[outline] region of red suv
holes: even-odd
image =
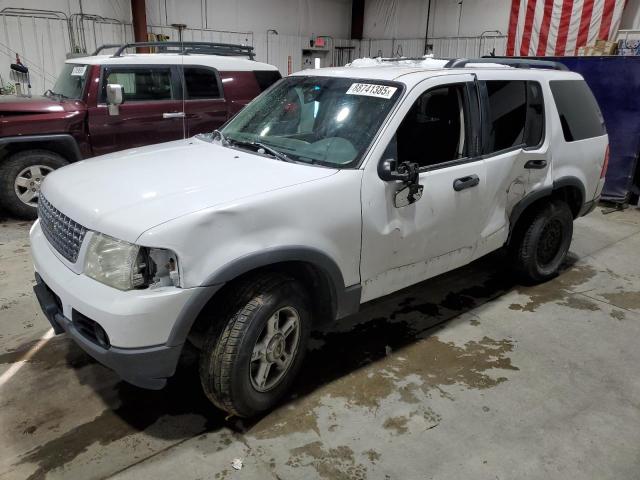
[[[196,42],[147,42],[122,45],[109,45],[99,48],[92,56],[68,60],[53,88],[40,97],[0,97],[0,207],[21,218],[35,218],[39,187],[44,177],[53,170],[75,161],[120,150],[179,139],[214,130],[224,123],[261,92],[281,78],[276,67],[254,61],[253,47]],[[159,52],[143,54],[125,54],[126,48],[151,47]],[[114,55],[97,55],[102,49],[118,47]]]

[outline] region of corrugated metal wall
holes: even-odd
[[[110,43],[120,43],[133,40],[132,25],[115,20],[92,15],[84,16],[73,15],[69,17],[61,13],[60,18],[32,15],[22,15],[0,12],[0,75],[1,81],[15,83],[17,79],[8,66],[16,60],[16,53],[20,55],[21,62],[29,68],[32,94],[40,94],[52,87],[69,53],[75,51],[93,52],[99,45]]]

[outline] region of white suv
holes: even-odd
[[[573,220],[594,208],[605,180],[608,140],[597,103],[580,75],[554,68],[553,64],[501,60],[378,62],[374,65],[304,71],[285,78],[260,95],[220,130],[208,135],[116,153],[80,162],[51,173],[43,184],[38,219],[30,233],[37,280],[35,292],[56,333],[67,332],[85,351],[135,385],[161,389],[174,372],[184,346],[189,342],[199,350],[202,387],[215,405],[238,416],[249,416],[267,410],[282,397],[301,367],[310,330],[320,323],[337,320],[358,311],[361,304],[458,267],[506,245],[519,275],[528,282],[541,282],[555,275],[571,243]]]

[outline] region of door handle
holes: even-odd
[[[453,188],[455,191],[459,191],[479,185],[479,178],[476,174],[456,179],[453,183]]]
[[[545,160],[530,160],[525,163],[524,168],[527,169],[542,169],[546,167],[547,165],[547,161]]]
[[[183,118],[185,118],[185,112],[167,112],[163,113],[163,119]]]

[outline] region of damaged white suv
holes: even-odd
[[[132,384],[148,388],[162,388],[174,370],[187,341],[199,348],[201,385],[214,404],[235,415],[250,416],[275,406],[300,371],[310,330],[317,325],[353,314],[364,303],[463,265],[506,245],[518,273],[528,281],[539,282],[555,275],[571,243],[573,220],[594,208],[605,180],[608,140],[597,103],[581,76],[547,64],[505,66],[509,61],[380,62],[376,65],[304,71],[285,78],[258,97],[220,130],[208,135],[117,153],[77,163],[51,173],[42,186],[38,220],[30,232],[37,283],[34,291],[57,334],[66,331],[84,350]]]

